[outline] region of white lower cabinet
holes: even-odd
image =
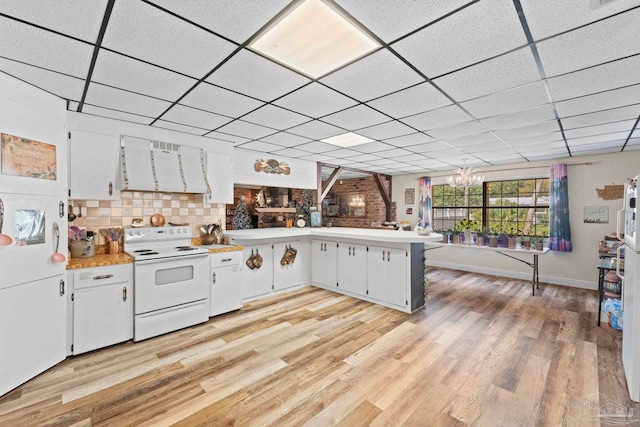
[[[67,289],[64,274],[7,288],[0,290],[0,351],[0,395],[2,395],[65,359],[66,354],[65,343],[66,295]]]
[[[103,267],[79,269],[68,272],[73,288],[73,342],[72,353],[78,354],[126,341],[133,338],[133,266],[128,264]]]
[[[367,261],[367,292],[369,297],[378,300],[404,307],[408,306],[407,289],[407,274],[408,252],[405,250],[387,248],[383,247],[369,246]]]
[[[302,243],[300,240],[277,243],[273,244],[274,264],[274,277],[273,282],[274,290],[280,290],[303,284],[305,281],[305,271],[304,267],[307,260],[307,255]],[[296,254],[295,259],[291,262],[287,264],[286,254],[291,250],[295,250]]]
[[[312,282],[327,287],[336,287],[338,283],[338,276],[337,272],[338,262],[338,243],[334,241],[318,240],[314,239],[312,242]]]
[[[337,264],[338,288],[344,291],[364,296],[366,295],[367,285],[367,246],[363,245],[343,242],[338,242],[338,260]]]
[[[243,252],[243,263],[241,267],[242,271],[243,293],[243,299],[248,299],[271,293],[273,289],[273,244],[261,244],[263,245],[246,246]],[[251,268],[246,264],[249,259],[254,259],[259,255],[262,260],[262,266]]]
[[[239,279],[241,275],[242,266],[242,252],[234,252],[214,253],[210,255],[211,271],[210,304],[210,316],[214,316],[240,309],[242,307],[243,293],[243,286]]]

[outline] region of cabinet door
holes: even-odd
[[[234,202],[233,197],[233,159],[231,155],[220,154],[216,153],[207,153],[207,177],[211,192],[205,195],[205,201],[208,203],[222,203],[231,204]]]
[[[303,265],[305,261],[305,256],[304,249],[300,241],[292,241],[274,244],[274,279],[273,281],[274,289],[278,290],[299,285],[303,283]],[[283,258],[290,247],[296,250],[297,253],[293,263],[282,265]]]
[[[338,280],[338,245],[336,242],[332,242],[328,241],[323,243],[325,243],[323,255],[323,268],[324,270],[323,275],[324,285],[329,286],[336,287]]]
[[[263,260],[262,266],[253,270],[254,274],[254,287],[256,296],[267,294],[272,292],[274,283],[273,278],[274,265],[273,258],[273,247],[270,245],[259,245],[255,247],[256,253],[257,255],[259,253]]]
[[[133,326],[132,293],[131,284],[124,282],[74,290],[74,354],[78,354],[129,340],[133,337]]]
[[[0,396],[63,360],[66,356],[66,297],[67,287],[64,274],[0,290],[0,350]]]
[[[110,136],[79,131],[70,131],[69,156],[69,198],[73,199],[106,200],[119,200],[120,194],[118,187],[119,179],[119,146],[117,138]]]
[[[367,260],[367,288],[368,296],[375,299],[383,301],[386,299],[387,293],[387,288],[386,284],[387,280],[387,271],[388,267],[387,256],[387,248],[375,247],[371,246],[369,249]]]
[[[211,270],[211,288],[210,301],[211,307],[210,316],[214,316],[236,310],[242,308],[243,289],[238,280],[239,273],[241,269],[240,265],[233,265],[231,266],[215,268]]]
[[[243,254],[243,262],[240,267],[241,269],[240,276],[243,290],[242,294],[244,299],[250,298],[256,295],[255,290],[254,283],[255,269],[251,270],[246,264],[246,261],[250,259],[251,255],[254,254],[255,256],[255,247],[245,247]]]
[[[391,249],[387,249],[386,260],[386,291],[386,302],[400,306],[406,307],[408,303],[407,292],[407,266],[408,258],[406,250]]]
[[[367,273],[366,275],[367,246],[341,242],[340,241],[338,249],[338,287],[343,290],[361,295],[366,295],[366,289],[367,285],[366,281]]]
[[[312,282],[322,285],[326,285],[324,278],[324,241],[313,239],[312,242],[312,247],[311,251],[312,257]]]

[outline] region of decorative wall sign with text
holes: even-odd
[[[609,223],[609,210],[608,206],[584,206],[583,223],[594,223],[605,224]]]
[[[1,133],[1,155],[2,159],[1,168],[1,174],[6,175],[26,177],[49,180],[57,180],[56,146],[51,144],[36,141],[8,134]]]
[[[416,197],[416,189],[412,187],[410,188],[404,188],[404,205],[407,206],[413,206],[415,205]]]
[[[265,159],[258,159],[254,165],[254,170],[257,172],[262,172],[274,174],[280,174],[289,175],[291,171],[290,167],[287,163],[278,161],[273,159],[263,160]]]

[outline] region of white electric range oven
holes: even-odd
[[[124,236],[125,252],[134,258],[134,341],[138,341],[207,321],[209,317],[209,268],[208,249],[191,246],[191,229],[187,226],[165,226],[167,227],[126,228]]]

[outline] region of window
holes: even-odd
[[[533,179],[484,182],[482,186],[466,188],[437,185],[433,185],[433,224],[435,229],[450,229],[463,218],[475,221],[481,224],[482,229],[500,233],[506,233],[512,231],[526,235],[539,235],[548,234],[549,228],[549,178]]]

